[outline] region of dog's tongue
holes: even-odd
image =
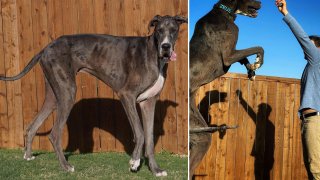
[[[173,51],[172,51],[170,59],[172,61],[176,61],[176,57],[177,57],[176,53]]]

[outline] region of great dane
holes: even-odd
[[[149,169],[157,176],[166,176],[167,172],[160,169],[155,160],[154,155],[154,143],[153,139],[154,113],[157,98],[164,84],[165,77],[164,76],[167,64],[171,60],[175,60],[176,56],[174,48],[179,32],[179,26],[183,23],[187,23],[187,19],[181,16],[161,16],[157,15],[149,22],[149,28],[154,27],[154,31],[150,36],[144,37],[120,37],[108,35],[85,34],[81,35],[65,35],[53,41],[31,60],[21,73],[13,77],[0,77],[0,80],[16,80],[24,76],[39,61],[45,76],[45,88],[46,90],[45,101],[41,109],[26,131],[26,147],[24,159],[31,160],[35,158],[32,154],[31,148],[33,139],[38,129],[51,112],[57,108],[57,116],[49,137],[62,168],[67,171],[74,171],[74,167],[69,164],[66,160],[61,147],[61,136],[63,127],[66,122],[75,101],[76,91],[76,84],[75,77],[78,72],[86,72],[96,77],[111,87],[118,95],[127,115],[133,131],[135,146],[130,162],[130,167],[131,171],[137,171],[140,164],[140,160],[144,143],[145,143],[145,155],[149,161]],[[136,103],[140,104],[142,117],[142,125],[136,107]]]
[[[240,50],[235,49],[238,38],[238,27],[234,22],[237,14],[253,17],[257,17],[257,11],[261,6],[261,2],[254,0],[221,0],[216,4],[215,4],[212,10],[199,20],[196,24],[194,33],[190,42],[190,67],[189,71],[190,85],[189,125],[190,129],[208,127],[207,123],[201,115],[194,101],[195,95],[198,89],[202,86],[225,74],[233,63],[238,62],[245,65],[248,71],[249,78],[254,80],[254,71],[263,64],[264,49],[260,47],[256,47]],[[209,148],[211,141],[211,134],[206,132],[201,133],[190,133],[190,156],[189,165],[190,179],[191,179],[196,168]],[[247,57],[251,55],[257,55],[256,62],[252,64],[250,64]]]

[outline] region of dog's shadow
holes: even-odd
[[[220,92],[217,90],[214,90],[206,92],[205,96],[200,102],[198,106],[200,112],[202,116],[206,121],[210,127],[219,127],[227,125],[228,124],[219,124],[221,125],[215,124],[210,124],[212,119],[212,118],[209,112],[210,110],[211,105],[215,104],[216,103],[225,102],[226,96],[227,98],[227,93],[225,92]],[[219,132],[219,138],[222,140],[226,133],[226,130],[220,130],[222,131],[217,130],[213,132]]]
[[[128,119],[120,101],[119,100],[103,98],[94,98],[92,99],[82,99],[74,105],[67,122],[68,134],[68,142],[65,151],[68,152],[73,152],[78,151],[81,153],[89,153],[97,150],[96,147],[103,149],[114,150],[123,149],[127,154],[131,154],[134,148],[133,133]],[[159,100],[156,102],[154,125],[154,144],[157,144],[160,136],[164,135],[163,126],[167,110],[171,106],[175,107],[179,105],[172,101],[167,100],[163,101]],[[139,105],[137,105],[138,112],[141,120]]]

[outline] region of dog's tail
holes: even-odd
[[[21,72],[17,75],[12,77],[8,77],[0,76],[0,80],[7,81],[13,81],[21,78],[27,74],[38,62],[41,58],[43,50],[42,52],[41,50],[41,52],[37,54],[37,55],[32,58],[32,59],[28,64],[23,70],[22,72]]]

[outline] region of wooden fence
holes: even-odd
[[[12,76],[19,73],[31,59],[37,53],[51,41],[64,34],[93,33],[132,36],[143,36],[148,35],[148,23],[156,15],[179,15],[188,16],[188,0],[0,0],[0,75]],[[89,75],[80,73],[77,77],[77,101],[73,109],[63,135],[63,147],[69,151],[89,152],[94,151],[123,151],[132,152],[132,133],[127,118],[117,97],[111,89],[101,82]],[[187,106],[188,99],[187,58],[188,53],[187,38],[187,25],[183,24],[180,29],[179,38],[176,44],[177,62],[169,64],[168,77],[156,108],[155,133],[156,151],[164,150],[180,154],[187,154],[188,148],[188,126]],[[0,82],[0,147],[15,148],[24,146],[24,130],[33,119],[42,105],[44,98],[44,84],[43,75],[39,64],[21,80],[13,82]],[[46,136],[50,130],[54,121],[55,113],[53,113],[41,127],[33,142],[33,149],[52,150],[51,144]]]
[[[271,179],[276,180],[303,179],[307,179],[303,161],[300,132],[300,123],[297,112],[300,102],[300,80],[268,77],[257,77],[254,82],[249,81],[245,75],[228,74],[204,86],[199,91],[196,101],[202,114],[213,125],[219,125],[223,124],[234,125],[239,125],[239,128],[235,130],[228,130],[225,135],[217,132],[212,135],[212,145],[195,173],[197,179],[215,179],[219,180],[230,179]]]

